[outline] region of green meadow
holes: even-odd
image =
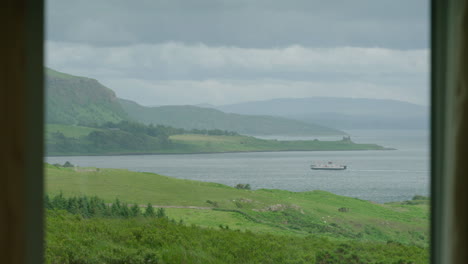
[[[66,196],[98,196],[110,204],[117,198],[130,204],[146,205],[150,203],[156,206],[166,207],[167,216],[172,219],[204,228],[219,228],[220,225],[227,226],[231,229],[249,232],[297,237],[304,237],[312,235],[338,241],[356,241],[386,243],[393,242],[427,248],[429,239],[429,213],[427,200],[382,204],[337,195],[323,191],[297,192],[264,189],[254,190],[239,189],[221,184],[178,179],[151,173],[134,172],[126,170],[87,168],[68,168],[46,165],[46,192],[51,195],[56,195],[61,192]]]
[[[80,137],[86,136],[91,132],[100,130],[100,129],[82,126],[74,125],[52,124],[47,124],[46,126],[45,124],[46,131],[45,135],[50,137],[51,133],[58,132],[62,133],[65,137],[79,138]]]
[[[185,134],[183,135],[174,135],[169,138],[178,146],[176,149],[184,151],[195,152],[238,152],[261,151],[312,151],[335,150],[383,150],[385,148],[375,144],[358,144],[351,141],[344,140],[330,141],[308,140],[281,141],[279,140],[268,140],[252,137],[239,135],[237,136],[224,136],[202,135]]]

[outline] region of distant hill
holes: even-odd
[[[46,123],[77,125],[85,125],[101,124],[107,122],[118,122],[129,118],[119,103],[115,94],[112,90],[104,86],[94,79],[70,75],[46,68]]]
[[[318,125],[280,117],[252,115],[228,114],[215,109],[192,106],[171,106],[149,107],[142,106],[132,101],[120,99],[120,103],[125,110],[132,119],[145,123],[161,124],[169,126],[187,129],[219,129],[237,132],[241,134],[256,135],[344,135],[342,131]]]
[[[429,107],[423,106],[401,101],[391,100],[352,98],[313,97],[311,98],[286,98],[263,101],[257,101],[235,104],[220,106],[216,107],[216,109],[229,113],[245,114],[250,115],[266,115],[279,116],[341,129],[366,129],[393,128],[397,129],[428,128]]]
[[[46,68],[46,122],[50,124],[59,124],[89,126],[94,126],[109,122],[117,123],[123,120],[131,120],[146,123],[160,124],[179,128],[192,129],[218,129],[238,132],[242,134],[257,135],[344,135],[345,133],[335,129],[280,117],[264,116],[251,116],[235,114],[227,114],[215,109],[192,106],[170,106],[148,107],[142,106],[132,101],[117,98],[114,91],[104,86],[94,79],[70,75]]]

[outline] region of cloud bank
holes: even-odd
[[[120,97],[132,99],[147,105],[174,104],[196,104],[200,103],[223,104],[234,103],[249,100],[267,99],[283,97],[341,96],[398,99],[427,105],[428,73],[428,49],[405,50],[369,47],[341,47],[321,48],[293,45],[280,48],[244,48],[233,46],[210,46],[202,43],[192,44],[173,42],[154,44],[134,44],[112,47],[95,46],[77,43],[47,41],[46,45],[47,65],[58,70],[96,78],[116,91]]]

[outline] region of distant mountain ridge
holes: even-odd
[[[390,128],[394,129],[409,128],[428,128],[429,107],[423,106],[401,101],[381,99],[352,98],[330,97],[313,97],[311,98],[284,98],[261,101],[255,101],[229,105],[217,106],[216,109],[229,113],[233,113],[251,115],[269,115],[295,119],[305,122],[316,123],[327,126],[343,129],[368,129]]]
[[[252,115],[228,114],[215,109],[192,106],[168,106],[150,107],[142,106],[130,100],[118,99],[112,90],[104,86],[94,79],[66,74],[50,69],[46,69],[46,122],[52,124],[59,124],[89,126],[101,125],[108,122],[119,122],[123,120],[130,120],[188,129],[218,129],[232,131],[249,135],[345,135],[343,131],[314,124],[280,117]]]
[[[120,103],[131,118],[147,124],[151,123],[156,124],[160,124],[187,129],[219,129],[237,132],[241,134],[256,135],[345,135],[342,131],[318,125],[305,123],[300,121],[280,117],[252,115],[228,114],[215,109],[187,105],[183,106],[170,106],[148,107],[142,106],[132,101],[120,99]]]

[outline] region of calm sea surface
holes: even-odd
[[[393,151],[319,151],[285,152],[236,153],[216,154],[162,155],[93,156],[45,157],[47,163],[63,163],[67,161],[80,166],[88,166],[104,168],[123,168],[135,171],[152,172],[173,177],[220,183],[233,186],[239,183],[250,184],[254,189],[263,188],[297,191],[325,190],[337,194],[378,202],[400,201],[410,199],[416,194],[428,195],[430,182],[429,161],[429,144],[428,131],[417,130],[349,130],[352,140],[358,143],[374,143],[398,149]],[[313,163],[330,161],[347,165],[349,169],[342,171],[312,171],[309,166]],[[278,137],[266,137],[286,140],[303,139],[314,139],[315,137],[306,138]],[[323,140],[336,140],[336,137],[322,137]]]

